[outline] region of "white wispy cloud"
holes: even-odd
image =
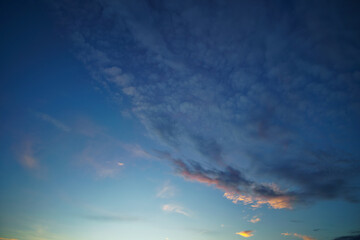
[[[172,185],[171,186],[170,182],[166,182],[158,191],[156,195],[159,198],[169,198],[174,197],[176,192],[176,188]]]
[[[166,212],[173,212],[184,215],[188,217],[190,217],[190,213],[186,210],[182,206],[174,204],[166,204],[162,206],[162,210]]]
[[[63,131],[68,132],[72,129],[59,120],[47,114],[39,112],[35,112],[35,115],[40,119],[49,123],[59,129]]]

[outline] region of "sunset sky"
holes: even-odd
[[[208,0],[2,0],[0,7],[0,240],[322,240],[360,240],[360,1],[340,0],[336,1]]]

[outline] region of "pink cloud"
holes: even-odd
[[[296,233],[281,233],[281,235],[286,236],[293,236],[299,238],[301,238],[303,240],[317,240],[314,238],[309,236],[303,235]]]

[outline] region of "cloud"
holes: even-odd
[[[336,240],[360,240],[360,235],[353,235],[351,236],[343,236],[335,238],[333,239]]]
[[[159,198],[170,198],[174,196],[176,191],[175,187],[173,186],[168,182],[167,182],[160,188],[162,189],[159,189],[156,195]]]
[[[162,210],[166,212],[173,212],[178,213],[184,215],[188,217],[190,217],[190,214],[181,206],[173,204],[166,204],[162,206]]]
[[[113,214],[109,214],[105,215],[104,214],[102,215],[86,215],[85,218],[89,220],[97,221],[102,222],[132,222],[141,220],[140,218],[129,216],[125,216]]]
[[[203,183],[209,185],[213,185],[217,188],[225,192],[224,195],[227,199],[232,200],[234,203],[241,202],[245,204],[251,204],[251,206],[256,208],[265,204],[275,209],[288,208],[292,208],[292,203],[296,200],[296,196],[292,194],[294,193],[281,191],[276,185],[261,184],[248,180],[240,171],[228,166],[224,170],[210,169],[206,169],[196,162],[187,163],[180,159],[172,158],[170,154],[165,152],[158,152],[160,157],[170,160],[176,167],[177,173],[187,180]]]
[[[131,112],[145,127],[149,136],[175,153],[179,151],[184,153],[184,159],[194,159],[204,169],[211,165],[212,173],[200,173],[183,175],[186,179],[213,185],[224,190],[222,181],[212,176],[225,171],[223,166],[228,166],[232,169],[243,169],[250,179],[266,179],[267,184],[276,183],[276,188],[252,182],[248,185],[235,179],[226,182],[242,187],[241,193],[227,194],[234,202],[247,202],[255,206],[266,204],[274,208],[290,208],[290,202],[306,203],[326,199],[357,200],[358,190],[353,183],[358,180],[359,164],[354,143],[359,137],[355,130],[359,121],[359,77],[357,57],[360,53],[359,35],[356,10],[348,3],[343,4],[335,1],[324,8],[321,1],[308,8],[304,2],[294,2],[287,4],[244,1],[233,1],[229,4],[193,2],[186,2],[176,5],[165,2],[148,3],[140,0],[135,2],[99,1],[95,0],[86,7],[75,1],[62,1],[54,3],[60,19],[75,45],[77,55],[87,68],[102,90],[116,101],[122,102],[123,111]],[[290,194],[279,190],[291,188],[295,192]]]
[[[248,237],[252,237],[254,235],[252,230],[249,230],[245,231],[237,232],[236,234],[247,238]]]
[[[41,163],[40,159],[39,158],[41,147],[38,142],[29,137],[24,137],[23,139],[19,141],[17,145],[14,146],[15,155],[18,159],[21,165],[25,168],[33,173],[34,173],[40,177],[41,175],[42,177],[45,172],[45,168]]]
[[[252,223],[256,223],[262,220],[258,217],[256,216],[253,217],[253,218],[248,221]]]
[[[35,114],[38,118],[51,124],[57,128],[63,131],[68,132],[71,130],[70,127],[69,127],[60,121],[54,118],[47,114],[39,112],[35,112]]]
[[[303,235],[296,233],[281,233],[281,235],[286,236],[294,236],[298,238],[301,238],[303,240],[317,240],[314,238],[309,236]]]
[[[35,156],[34,149],[34,143],[30,141],[25,141],[23,144],[22,149],[21,149],[19,154],[20,158],[20,161],[24,167],[31,169],[35,169],[39,167],[39,163]]]
[[[106,136],[102,136],[95,139],[89,140],[84,148],[76,157],[79,163],[85,166],[89,169],[95,173],[96,177],[101,178],[112,178],[117,176],[123,169],[124,163],[119,161],[119,156],[123,156],[123,152],[122,143],[115,140]]]
[[[6,238],[0,237],[0,240],[17,240],[19,239],[11,238]]]
[[[223,150],[217,141],[213,139],[210,139],[198,136],[192,136],[192,140],[194,141],[196,149],[203,155],[206,157],[207,157],[213,161],[218,162],[218,163],[223,162],[222,153]]]
[[[122,147],[129,152],[134,156],[140,158],[152,158],[151,154],[150,154],[141,147],[140,145],[136,144],[122,144]]]

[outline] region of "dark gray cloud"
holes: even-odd
[[[340,197],[349,201],[355,202],[358,201],[356,194],[359,189],[358,185],[353,184],[360,169],[359,161],[358,160],[345,155],[338,155],[335,153],[330,153],[319,151],[315,152],[303,153],[297,158],[293,159],[287,159],[271,164],[267,164],[267,169],[262,172],[268,172],[272,175],[276,175],[279,179],[282,178],[298,187],[305,199],[313,200],[316,199],[332,199]]]
[[[299,202],[310,202],[314,200],[341,198],[350,201],[357,201],[359,181],[358,177],[360,152],[358,152],[360,112],[360,72],[358,68],[360,52],[360,18],[357,10],[359,4],[355,1],[317,1],[313,3],[294,1],[170,1],[114,1],[110,0],[68,1],[53,1],[59,21],[74,43],[74,50],[96,81],[112,98],[120,100],[120,106],[130,112],[142,122],[151,137],[160,141],[175,152],[192,149],[200,157],[184,156],[197,160],[183,168],[191,175],[196,174],[227,187],[234,186],[246,188],[247,181],[237,169],[244,169],[251,178],[275,183],[294,192]],[[251,183],[252,189],[248,193],[257,196],[271,196],[279,193],[264,184]]]
[[[287,192],[281,190],[275,185],[267,185],[255,182],[247,179],[242,172],[230,166],[228,166],[221,170],[215,169],[205,168],[197,162],[191,161],[186,162],[178,158],[174,158],[167,152],[156,151],[159,157],[171,161],[176,167],[176,172],[187,180],[194,181],[210,185],[213,185],[217,188],[225,192],[224,196],[236,203],[236,202],[241,201],[247,204],[252,204],[253,207],[258,207],[263,204],[267,204],[274,208],[292,208],[293,204],[298,201],[296,193],[287,191]]]
[[[218,142],[216,140],[203,137],[199,136],[192,136],[192,140],[193,140],[195,144],[195,148],[203,155],[209,159],[216,162],[220,163],[223,162],[222,152],[223,152],[222,148]]]
[[[351,236],[345,236],[334,238],[334,240],[360,240],[360,235],[355,235]]]

